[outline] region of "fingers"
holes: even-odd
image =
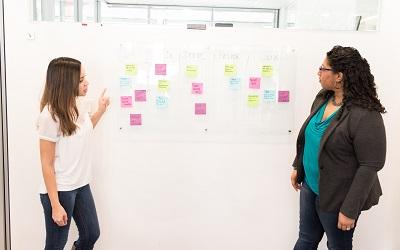
[[[64,214],[63,217],[63,222],[65,226],[68,222],[68,218],[67,214]]]
[[[68,217],[66,213],[61,215],[57,218],[53,219],[54,223],[55,223],[59,226],[64,226],[68,224]]]
[[[105,87],[102,92],[101,97],[104,97],[105,93],[107,89]]]
[[[353,224],[343,224],[339,222],[338,221],[338,226],[337,224],[338,229],[342,230],[343,231],[349,231],[355,227],[355,226],[354,222]]]

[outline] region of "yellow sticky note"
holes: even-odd
[[[262,66],[261,75],[264,77],[271,77],[273,74],[273,66],[271,65],[264,65]]]
[[[237,71],[236,69],[236,65],[232,64],[226,64],[225,66],[224,75],[228,77],[236,76]]]
[[[198,66],[196,65],[187,65],[186,68],[186,75],[189,77],[197,77],[198,73]]]
[[[158,90],[164,92],[168,91],[169,89],[169,81],[167,80],[159,80],[158,83]]]
[[[135,76],[137,73],[137,65],[135,64],[126,64],[125,67],[125,73],[126,75]]]
[[[259,104],[259,96],[257,95],[248,95],[248,98],[247,103],[249,107],[257,107]]]

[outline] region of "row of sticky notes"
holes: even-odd
[[[129,76],[133,76],[137,75],[138,68],[136,64],[126,64],[125,67],[125,74]],[[167,64],[155,64],[154,70],[154,74],[157,75],[167,75]]]
[[[290,101],[290,92],[286,90],[282,90],[278,91],[278,102],[282,103],[286,103]],[[260,102],[260,98],[259,95],[253,95],[253,94],[247,96],[247,105],[250,107],[254,107],[258,106]],[[266,101],[274,102],[276,98],[275,97],[276,93],[275,90],[264,90],[264,92],[263,99]]]
[[[237,66],[234,64],[226,64],[224,70],[224,75],[228,77],[232,77],[237,75]],[[273,65],[264,65],[262,66],[261,67],[261,76],[264,77],[270,77],[274,75]]]
[[[237,66],[234,64],[226,64],[224,70],[224,75],[229,77],[236,76],[237,72]],[[163,75],[163,76],[167,75],[167,64],[155,64],[154,67],[154,74],[157,75]],[[125,67],[125,74],[129,76],[135,76],[137,75],[138,67],[136,64],[126,64]],[[261,76],[264,77],[270,77],[272,76],[274,72],[273,67],[272,65],[262,65],[261,68]],[[186,76],[191,77],[197,77],[198,75],[198,66],[196,65],[188,65],[187,64],[185,74],[186,72]]]
[[[135,98],[135,102],[146,102],[147,98],[146,97],[146,90],[135,90],[134,93]],[[121,96],[120,99],[121,107],[124,108],[128,108],[132,107],[132,98],[133,100],[132,96]]]
[[[142,124],[142,114],[130,114],[130,125],[133,126],[141,126]],[[195,103],[195,109],[194,111],[195,115],[206,115],[206,103]]]

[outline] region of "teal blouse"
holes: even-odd
[[[317,112],[311,119],[306,128],[305,133],[305,144],[303,158],[303,162],[305,173],[305,181],[310,188],[315,194],[319,195],[319,171],[318,154],[320,146],[320,142],[323,135],[326,129],[335,115],[337,110],[324,120],[322,122],[322,118],[326,108],[328,102],[326,102]]]

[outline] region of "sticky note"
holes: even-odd
[[[164,92],[168,91],[169,89],[169,81],[167,80],[159,80],[158,83],[158,90]]]
[[[123,88],[131,88],[132,86],[132,79],[128,77],[120,77],[120,87]]]
[[[133,126],[138,126],[142,125],[142,118],[141,114],[130,114],[130,125]]]
[[[269,89],[271,90],[264,90],[263,99],[268,102],[274,102],[276,98],[276,91],[273,89]]]
[[[257,95],[248,95],[248,98],[247,103],[249,107],[257,107],[259,104],[259,96]]]
[[[260,85],[261,79],[260,77],[250,77],[249,80],[249,88],[252,89],[260,89]]]
[[[132,107],[132,96],[121,96],[120,99],[121,108],[128,108]]]
[[[206,103],[195,103],[195,115],[205,115],[206,113]]]
[[[203,92],[203,83],[192,83],[192,94],[202,94]]]
[[[167,108],[168,106],[169,98],[166,96],[156,96],[156,107],[159,108]]]
[[[237,71],[236,66],[237,65],[231,64],[226,64],[225,66],[224,75],[228,77],[236,76]]]
[[[289,93],[290,95],[289,91],[285,91],[282,90],[278,91],[278,102],[289,102]]]
[[[126,64],[125,67],[125,74],[131,76],[135,76],[137,73],[137,65],[135,64]]]
[[[187,65],[186,68],[186,76],[191,77],[197,77],[198,73],[198,66],[196,65]]]
[[[239,90],[241,86],[241,79],[236,77],[234,78],[230,78],[229,81],[229,85],[230,89],[235,90]]]
[[[271,65],[263,65],[261,71],[261,75],[264,77],[271,77],[273,74],[273,66]]]
[[[146,90],[135,90],[135,101],[138,102],[145,102],[146,100]]]
[[[155,64],[155,75],[166,75],[167,73],[167,65],[165,64]]]

